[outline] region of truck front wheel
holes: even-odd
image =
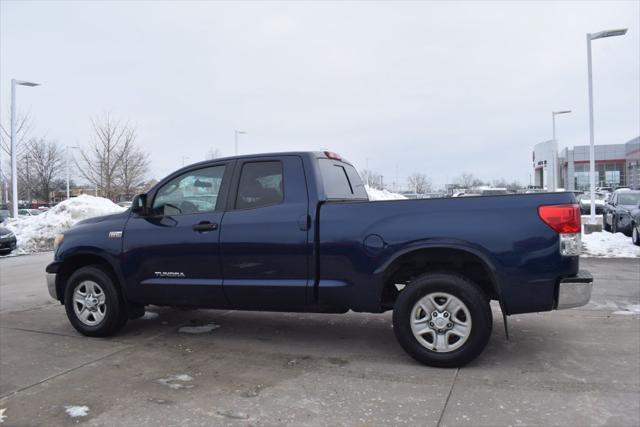
[[[438,367],[456,367],[464,365],[474,359],[483,351],[490,337],[492,328],[492,315],[488,298],[477,284],[461,276],[448,273],[428,273],[417,278],[402,291],[395,302],[393,314],[393,325],[395,334],[400,344],[407,353],[422,364]]]
[[[83,335],[95,337],[105,337],[113,334],[123,327],[127,320],[124,304],[112,279],[100,266],[87,266],[79,269],[72,274],[67,283],[64,300],[67,317],[74,328]]]

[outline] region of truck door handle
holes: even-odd
[[[206,232],[210,231],[215,230],[219,227],[217,223],[206,222],[204,221],[197,224],[193,225],[193,230],[199,232]]]

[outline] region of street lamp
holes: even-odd
[[[243,134],[247,134],[247,132],[246,131],[236,130],[234,132],[235,151],[235,153],[236,157],[238,154],[238,135]]]
[[[80,149],[80,147],[78,146],[67,146],[66,171],[66,199],[68,200],[70,197],[70,160],[72,156],[72,149]]]
[[[588,73],[588,87],[589,109],[590,152],[590,215],[589,224],[594,225],[596,224],[595,215],[595,158],[594,135],[593,104],[592,64],[591,41],[602,38],[625,35],[627,31],[626,27],[625,29],[619,29],[602,31],[594,34],[586,33],[587,49]]]
[[[560,111],[553,111],[552,114],[552,118],[553,136],[553,140],[555,143],[556,139],[556,126],[555,117],[556,115],[565,114],[571,113],[571,110],[564,110]]]
[[[40,84],[31,82],[12,79],[11,82],[11,114],[10,118],[11,122],[10,124],[11,132],[11,168],[12,190],[12,218],[18,218],[18,196],[17,173],[16,141],[16,104],[15,99],[16,85],[31,87],[37,86]]]

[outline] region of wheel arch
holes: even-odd
[[[56,290],[61,303],[64,304],[65,289],[68,281],[72,274],[80,268],[92,265],[96,265],[102,268],[112,279],[117,289],[119,290],[124,301],[126,301],[126,291],[124,288],[123,283],[114,265],[105,257],[92,252],[78,252],[65,258],[58,271],[56,277]]]
[[[504,310],[499,277],[494,263],[488,255],[481,250],[467,244],[452,242],[439,242],[414,245],[399,252],[378,269],[383,278],[382,290],[380,297],[380,303],[383,309],[391,309],[400,291],[396,285],[410,283],[411,278],[429,272],[450,272],[461,275],[477,283],[489,298],[498,300],[502,309]]]

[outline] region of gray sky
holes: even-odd
[[[211,147],[232,156],[234,128],[249,131],[240,139],[240,153],[327,148],[340,153],[361,168],[368,167],[384,173],[386,182],[394,181],[397,164],[402,183],[412,171],[426,172],[438,186],[467,170],[484,179],[503,178],[529,182],[532,146],[551,137],[551,110],[572,108],[573,114],[558,117],[558,138],[561,146],[588,143],[587,81],[585,33],[628,26],[628,35],[593,42],[596,144],[621,143],[640,135],[640,2],[413,2],[401,3],[367,2],[338,3],[196,2],[20,2],[0,1],[0,114],[8,114],[10,78],[42,82],[39,88],[18,88],[19,111],[31,114],[34,136],[45,136],[68,145],[86,145],[90,135],[90,118],[106,113],[137,123],[140,144],[152,153],[152,174],[158,179],[182,165],[182,155],[192,162],[204,159]]]

